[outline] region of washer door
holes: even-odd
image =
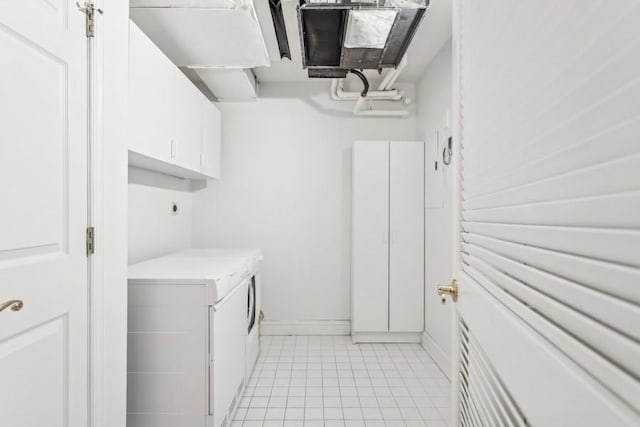
[[[253,276],[250,282],[248,287],[247,308],[248,332],[250,334],[256,323],[256,283],[255,276]]]

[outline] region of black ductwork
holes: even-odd
[[[331,68],[313,67],[308,69],[308,74],[310,78],[345,78],[349,70],[338,68]]]
[[[291,56],[285,24],[284,16],[283,14],[281,0],[269,0],[269,5],[273,22],[280,55],[280,58],[287,58],[291,60]]]
[[[302,48],[302,66],[308,70],[309,77],[331,77],[341,73],[346,74],[350,69],[362,70],[371,69],[380,71],[384,68],[396,68],[404,56],[429,4],[429,0],[336,0],[331,3],[326,0],[302,0],[298,10],[299,25]],[[363,45],[347,43],[351,20],[356,21],[355,13],[351,16],[352,12],[378,12],[390,15],[385,33],[371,31],[367,34],[383,34],[380,45]],[[356,31],[356,35],[362,34]]]

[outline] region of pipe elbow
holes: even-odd
[[[353,69],[350,69],[349,72],[357,76],[362,82],[364,87],[362,92],[361,93],[361,97],[366,97],[368,93],[369,89],[369,84],[368,80],[365,75],[361,72],[357,70]]]

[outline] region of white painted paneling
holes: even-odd
[[[133,22],[130,26],[129,61],[129,108],[130,116],[128,137],[129,141],[128,148],[139,153],[143,153],[151,157],[162,160],[168,159],[171,151],[170,145],[173,134],[171,113],[172,109],[171,101],[175,92],[175,69],[167,57],[162,54],[153,43]]]
[[[389,226],[389,195],[390,185],[389,181],[390,169],[389,153],[390,147],[389,141],[364,141],[353,144],[353,161],[352,242],[352,327],[353,331],[380,332],[389,331],[390,318],[389,299],[390,295],[389,276],[389,243],[390,239]]]
[[[2,401],[0,405],[6,417],[10,417],[13,426],[23,426],[48,425],[54,427],[65,427],[68,394],[66,390],[69,384],[66,373],[69,361],[68,353],[65,343],[69,338],[66,325],[67,318],[56,318],[18,335],[0,341],[0,374],[2,378],[1,393]],[[26,403],[39,410],[25,408]],[[8,313],[3,313],[4,317],[11,314],[7,308]]]
[[[175,83],[175,98],[171,100],[172,104],[171,114],[171,119],[174,124],[173,132],[174,149],[172,156],[173,162],[190,170],[201,171],[202,133],[202,121],[203,97],[198,90],[178,68],[173,67]]]
[[[460,53],[460,205],[460,291],[456,314],[460,320],[461,356],[469,360],[484,352],[491,363],[493,374],[529,425],[637,425],[640,420],[640,348],[637,328],[640,318],[637,250],[640,204],[638,159],[640,148],[636,127],[640,116],[640,80],[640,36],[637,25],[640,15],[640,6],[634,1],[537,4],[503,2],[505,7],[489,10],[470,1],[461,1],[458,48]],[[479,425],[469,420],[466,402],[479,404],[479,420],[495,420],[490,412],[482,413],[482,405],[491,409],[490,393],[501,388],[464,379],[483,374],[477,364],[461,370],[461,402],[456,411],[465,424]]]
[[[102,43],[102,77],[99,91],[102,102],[102,112],[98,116],[99,129],[97,158],[101,160],[98,183],[102,186],[96,201],[98,213],[106,211],[107,215],[98,216],[96,225],[99,235],[96,244],[96,253],[102,254],[101,263],[98,269],[92,292],[101,297],[93,299],[92,327],[93,333],[92,368],[96,374],[92,379],[92,427],[126,425],[127,301],[126,272],[127,264],[127,192],[128,74],[128,32],[129,26],[128,1],[100,0],[97,5],[110,11],[100,17],[98,44]]]
[[[0,2],[0,147],[0,194],[3,200],[0,216],[0,303],[4,306],[0,316],[0,412],[3,425],[18,427],[45,425],[53,427],[86,426],[89,421],[87,390],[89,386],[87,309],[88,301],[87,261],[85,240],[87,223],[87,48],[84,17],[70,0],[25,2]]]
[[[403,119],[355,118],[350,114],[351,105],[339,105],[329,100],[327,81],[315,84],[295,85],[261,84],[261,97],[256,103],[228,103],[219,105],[223,115],[222,140],[222,168],[224,175],[220,181],[209,181],[206,188],[194,193],[194,245],[204,247],[258,247],[263,250],[262,301],[266,319],[283,321],[346,320],[350,319],[350,235],[351,213],[351,148],[355,140],[411,140],[415,138],[415,122],[413,118]],[[412,95],[412,87],[406,87],[408,93]]]
[[[436,359],[443,370],[448,373],[451,367],[447,359],[451,357],[451,304],[442,305],[436,291],[437,286],[449,283],[454,271],[454,261],[452,257],[454,228],[453,209],[452,167],[445,166],[442,161],[442,151],[445,145],[445,136],[451,133],[446,128],[446,114],[451,111],[452,85],[451,75],[452,69],[451,42],[447,42],[428,67],[417,88],[417,138],[426,140],[425,158],[425,195],[427,208],[425,212],[425,331],[428,335],[430,346],[438,346],[438,353],[445,356]],[[439,163],[435,171],[435,162]]]
[[[423,294],[424,288],[424,143],[420,141],[391,141],[389,153],[389,231],[390,235],[389,248],[389,332],[422,332],[424,324]],[[354,221],[354,226],[358,223]]]
[[[3,118],[2,132],[5,140],[0,146],[0,157],[3,161],[0,170],[4,208],[0,223],[0,246],[1,258],[13,259],[37,254],[66,252],[68,248],[67,234],[68,172],[66,165],[68,153],[69,100],[68,86],[69,82],[67,58],[45,50],[38,40],[32,41],[2,25],[0,29],[0,49],[4,53],[1,65],[2,69],[0,114]],[[37,9],[40,13],[49,6],[42,4]],[[30,82],[26,90],[19,82]],[[35,102],[29,95],[40,95]],[[79,58],[79,65],[83,66],[83,58]]]
[[[149,171],[129,167],[129,193],[128,260],[130,264],[191,247],[192,239],[192,196],[188,181]],[[170,208],[174,201],[178,206],[178,211],[175,216]]]

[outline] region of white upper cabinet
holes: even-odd
[[[170,110],[176,69],[167,57],[163,55],[146,35],[136,25],[130,24],[129,108],[130,112],[129,129],[129,149],[156,159],[167,160],[170,155],[171,143]]]
[[[130,22],[130,47],[129,94],[130,118],[129,163],[134,166],[154,170],[183,178],[202,179],[206,177],[220,178],[220,112],[135,24]]]
[[[174,95],[171,106],[173,131],[172,135],[173,143],[173,155],[172,162],[191,170],[200,171],[200,161],[202,145],[202,114],[203,96],[181,71],[174,67],[175,72]]]

